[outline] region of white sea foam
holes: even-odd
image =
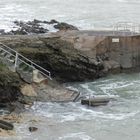
[[[95,140],[95,139],[85,134],[85,132],[80,132],[78,133],[69,133],[61,137],[59,137],[59,140]]]
[[[137,0],[97,0],[99,1],[91,0],[76,0],[78,1],[71,0],[67,1],[63,0],[59,1],[57,0],[51,1],[53,0],[41,0],[41,2],[37,0],[24,0],[26,1],[20,0],[21,1],[13,0],[0,0],[0,19],[1,25],[7,25],[8,27],[9,28],[13,20],[30,20],[37,19],[48,20],[55,19],[61,21],[70,23],[77,26],[81,29],[105,29],[111,26],[115,23],[119,21],[126,21],[130,22],[131,21],[140,22],[140,18],[138,18],[139,12],[140,11],[137,4],[140,2]],[[110,14],[110,10],[111,12],[113,14]]]
[[[40,24],[42,27],[49,30],[49,32],[57,32],[58,30],[59,29],[55,29],[54,26],[55,25],[57,24],[42,24],[44,23]]]
[[[90,109],[84,106],[78,105],[80,104],[73,103],[69,103],[64,105],[57,104],[51,105],[53,104],[42,104],[34,106],[32,108],[37,115],[44,116],[60,122],[62,123],[65,122],[70,122],[82,120],[89,120],[98,118],[102,118],[108,120],[124,120],[128,118],[133,117],[139,113],[140,111],[136,110],[137,111],[128,112],[130,113],[125,112],[119,113],[120,112],[108,113],[103,111],[97,110],[99,109],[93,110],[91,107]],[[36,104],[38,104],[37,102]],[[109,109],[109,106],[108,107]]]
[[[123,2],[121,3],[129,2],[126,0],[117,0],[119,2]]]
[[[81,87],[85,89],[86,89],[87,95],[89,96],[94,95],[95,91],[90,89],[89,86],[89,84],[87,83],[83,84],[80,84]]]

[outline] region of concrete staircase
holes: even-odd
[[[33,62],[19,53],[13,49],[2,43],[0,43],[0,59],[2,62],[2,63],[6,64],[9,68],[11,70],[18,73],[20,75],[22,79],[28,83],[30,83],[34,82],[38,83],[46,79],[52,80],[50,71],[47,70]]]

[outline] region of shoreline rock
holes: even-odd
[[[32,105],[34,101],[47,102],[71,102],[75,100],[79,94],[77,92],[67,89],[58,83],[54,83],[54,81],[49,81],[45,79],[45,80],[39,83],[34,83],[28,84],[20,78],[20,76],[15,72],[11,72],[5,65],[1,64],[0,67],[0,108],[8,111],[8,114],[12,112],[21,113],[23,110],[24,112],[24,104],[27,104]]]
[[[140,42],[139,44],[140,37],[139,35],[135,36],[122,36],[122,34],[116,36],[112,36],[111,32],[107,32],[87,31],[68,31],[66,32],[62,32],[45,35],[6,35],[0,36],[0,42],[1,42],[16,50],[39,65],[50,71],[54,79],[62,83],[65,82],[82,82],[97,79],[113,72],[118,73],[125,71],[123,70],[128,70],[132,69],[132,71],[139,68],[140,65],[139,56],[140,53],[138,47],[139,49]],[[39,100],[52,101],[72,101],[75,99],[67,97],[67,89],[66,92],[62,86],[55,88],[57,86],[49,85],[48,90],[44,89],[45,90],[40,92],[42,84],[39,89],[35,87],[30,92],[38,97],[32,96],[28,97],[29,93],[25,94],[24,99],[22,102],[27,102]],[[7,87],[5,91],[1,87],[2,93],[8,93],[8,96],[12,97],[13,94],[9,95],[9,91]],[[113,42],[113,38],[117,38],[118,42]],[[62,100],[62,97],[65,97],[65,100]],[[37,23],[40,21],[35,21],[33,22]],[[2,75],[1,78],[6,77]],[[28,88],[26,86],[26,93]],[[34,89],[36,93],[38,94],[34,94]],[[4,79],[0,82],[3,83]],[[58,93],[61,93],[61,97]],[[39,95],[38,93],[43,93]],[[7,86],[10,87],[10,85]]]
[[[59,22],[53,19],[49,21],[43,21],[35,19],[32,21],[26,21],[28,22],[22,21],[14,21],[14,23],[16,27],[14,30],[12,28],[11,31],[7,32],[4,31],[6,30],[1,29],[0,32],[1,35],[24,35],[39,34],[46,34],[50,32],[51,32],[49,28],[50,25],[52,29],[53,28],[54,31],[55,29],[55,32],[60,31],[74,30],[78,30],[78,28],[70,24],[63,22]]]

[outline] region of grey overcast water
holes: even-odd
[[[10,137],[0,138],[2,140],[6,139],[7,140],[140,140],[140,74],[139,73],[135,74],[120,74],[115,76],[111,75],[105,78],[99,79],[99,80],[87,83],[79,83],[67,84],[68,88],[73,88],[80,91],[84,95],[98,95],[102,94],[109,95],[114,95],[118,96],[118,100],[110,102],[107,106],[92,108],[85,106],[81,106],[80,102],[74,103],[61,104],[53,103],[35,103],[33,107],[24,114],[25,118],[24,122],[20,124],[15,124],[16,135]],[[31,20],[35,18],[37,19],[48,20],[55,19],[61,21],[67,22],[77,26],[81,29],[90,29],[109,28],[114,24],[120,21],[124,21],[140,23],[140,0],[0,0],[0,28],[9,30],[13,25],[12,21],[17,20]],[[38,131],[34,133],[27,132],[30,125],[34,125],[38,127]],[[30,119],[36,119],[40,120],[33,124],[31,123]]]
[[[35,18],[38,19],[47,20],[54,19],[67,22],[77,26],[82,29],[106,28],[111,26],[117,22],[121,21],[136,22],[140,23],[139,12],[140,14],[140,0],[0,0],[0,24],[1,28],[8,28],[12,26],[13,26],[12,21],[15,20],[31,20]]]

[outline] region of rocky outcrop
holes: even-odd
[[[56,32],[57,31],[61,31],[74,30],[78,30],[78,28],[70,24],[63,22],[59,22],[53,19],[54,20],[48,21],[43,21],[35,19],[32,21],[26,21],[28,22],[22,21],[14,21],[14,23],[16,26],[17,27],[8,32],[3,31],[5,30],[0,30],[0,34],[5,35],[20,35],[35,34],[45,34],[51,32],[50,27]]]
[[[19,88],[22,82],[17,74],[10,71],[7,68],[6,69],[4,65],[3,67],[1,63],[0,74],[0,103],[9,103],[15,101],[17,101],[19,96],[21,96],[20,90]]]
[[[127,69],[132,69],[134,72],[134,69],[140,68],[140,36],[122,36],[121,34],[116,36],[106,35],[105,32],[101,36],[98,32],[84,31],[71,31],[67,32],[61,32],[55,34],[43,35],[34,35],[0,36],[0,41],[21,53],[28,58],[50,71],[51,71],[52,77],[58,81],[65,82],[93,80],[103,76],[109,73],[116,72],[114,73],[122,72]],[[21,80],[16,76],[18,75],[2,69],[0,72],[0,91],[1,95],[0,102],[4,103],[11,101],[16,101],[18,98],[20,102],[28,103],[34,101],[56,101],[60,102],[65,101],[74,101],[80,94],[66,89],[61,86],[55,85],[48,81],[45,83],[40,83],[39,85],[34,83],[32,85],[24,84],[20,85]],[[38,81],[35,77],[36,81]]]
[[[82,31],[69,31],[67,32],[62,32],[45,35],[33,35],[27,36],[29,35],[21,36],[1,36],[0,41],[15,49],[21,53],[28,58],[50,71],[51,71],[52,77],[56,79],[57,81],[66,82],[78,81],[93,80],[98,78],[104,76],[109,73],[117,73],[122,72],[127,69],[134,71],[134,69],[139,68],[140,66],[139,56],[140,52],[139,48],[140,42],[140,36],[125,36],[120,33],[116,36],[112,36],[112,32]]]
[[[19,98],[22,98],[23,96],[21,92],[20,91],[20,86],[22,85],[23,81],[19,78],[18,74],[15,73],[10,71],[11,70],[8,70],[6,66],[1,63],[0,64],[0,109],[6,110],[3,112],[9,113],[17,109],[21,111],[23,108],[23,106],[18,102]]]
[[[8,112],[10,112],[14,111],[19,113],[20,112],[24,109],[24,105],[22,104],[27,104],[32,105],[34,101],[38,101],[45,102],[49,101],[50,102],[66,102],[75,101],[76,99],[79,95],[79,93],[71,90],[67,89],[58,83],[51,80],[52,81],[46,80],[42,81],[39,83],[34,83],[28,84],[20,79],[20,77],[17,73],[13,72],[10,71],[5,65],[1,64],[0,71],[0,108],[3,108],[4,110],[8,110]]]
[[[68,41],[66,41],[58,37],[36,36],[10,36],[13,38],[4,38],[6,37],[0,39],[2,41],[9,46],[12,47],[17,50],[25,56],[48,70],[52,72],[52,77],[58,79],[56,80],[66,82],[71,81],[77,81],[92,80],[101,77],[105,74],[103,70],[104,69],[103,64],[100,60],[95,57],[91,57],[80,50],[74,48],[74,44]]]
[[[61,30],[65,30],[63,31],[70,30],[78,30],[78,28],[72,25],[62,22],[59,22],[61,23],[57,23],[55,26],[54,24],[54,28]]]

